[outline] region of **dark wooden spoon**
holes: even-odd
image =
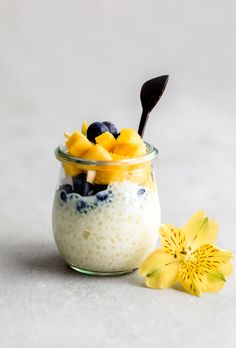
[[[164,91],[168,81],[169,77],[168,75],[164,75],[151,79],[144,83],[141,89],[140,97],[143,110],[142,113],[138,130],[139,136],[143,137],[144,132],[148,118],[150,113],[157,103],[161,97]]]

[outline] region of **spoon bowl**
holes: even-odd
[[[140,97],[143,110],[142,113],[138,130],[139,136],[143,137],[144,132],[149,115],[157,103],[160,99],[166,87],[169,77],[168,75],[164,75],[151,79],[144,83],[141,89]]]

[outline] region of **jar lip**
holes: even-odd
[[[83,165],[102,166],[110,166],[131,165],[136,164],[143,163],[154,160],[158,155],[158,150],[152,145],[146,142],[144,142],[146,146],[147,150],[147,152],[145,155],[137,157],[112,161],[102,161],[90,160],[82,158],[72,156],[67,153],[67,149],[65,145],[64,144],[60,144],[55,150],[55,155],[58,160],[64,162],[75,163]]]

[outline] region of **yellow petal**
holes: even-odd
[[[150,254],[144,261],[141,265],[139,269],[139,274],[146,277],[145,282],[148,287],[155,288],[166,288],[171,286],[176,283],[177,279],[178,269],[178,265],[174,258],[164,252],[163,248],[159,248]]]
[[[202,292],[202,287],[205,281],[205,277],[204,274],[200,273],[197,268],[194,267],[194,263],[190,261],[187,261],[180,265],[178,275],[178,279],[186,291],[196,296],[200,296]]]
[[[205,274],[211,271],[220,270],[233,256],[231,252],[219,249],[212,245],[208,244],[204,244],[191,253],[190,259],[194,265],[193,267],[199,271],[201,273],[205,273]]]
[[[219,272],[211,272],[206,275],[206,280],[203,287],[203,291],[208,292],[216,292],[220,290],[224,287],[225,283],[225,279],[223,273]]]
[[[151,274],[145,278],[145,282],[148,287],[153,288],[163,289],[168,288],[172,286],[177,282],[178,278],[178,267],[177,263],[173,263],[166,266],[165,269],[159,269]]]
[[[205,285],[203,289],[204,292],[216,292],[220,291],[224,286],[225,284],[226,283],[222,281],[214,282],[210,281],[206,281]]]
[[[160,240],[165,252],[178,260],[182,260],[184,254],[185,255],[186,253],[186,240],[182,230],[172,225],[168,224],[163,224],[160,228]]]
[[[199,211],[191,217],[191,218],[188,222],[182,229],[186,237],[189,246],[190,246],[194,249],[203,244],[214,244],[217,238],[218,232],[218,225],[215,220],[208,219],[203,211]]]
[[[233,266],[231,262],[229,261],[228,261],[222,265],[219,269],[219,270],[224,276],[228,276],[232,274],[233,270]]]

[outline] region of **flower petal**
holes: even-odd
[[[194,265],[195,268],[201,273],[207,273],[211,271],[220,270],[233,256],[231,252],[219,249],[212,245],[209,244],[205,244],[193,251],[191,255],[191,261]]]
[[[141,265],[139,269],[139,274],[146,277],[145,282],[148,287],[155,288],[159,288],[163,289],[171,286],[177,282],[178,265],[174,258],[164,252],[163,248],[159,248],[150,254],[144,261]]]
[[[178,278],[178,265],[177,263],[174,263],[166,265],[165,269],[159,269],[147,276],[145,280],[146,285],[151,288],[156,288],[161,289],[168,288],[172,286],[177,282]]]
[[[232,274],[233,270],[233,266],[231,262],[229,261],[227,262],[220,267],[219,270],[224,276],[228,276]]]
[[[186,225],[182,228],[187,240],[189,246],[190,246],[194,249],[203,244],[211,243],[209,244],[215,243],[218,233],[218,225],[215,220],[208,219],[203,211],[199,211],[191,217],[191,218]]]
[[[194,263],[190,261],[187,261],[180,265],[178,275],[178,279],[186,291],[196,296],[200,296],[202,292],[202,287],[205,281],[205,277],[204,274],[200,273],[196,267],[195,267]]]
[[[186,242],[185,237],[181,229],[169,224],[162,224],[160,228],[160,240],[166,253],[175,258],[178,260],[182,260],[184,254],[185,255],[186,253]]]
[[[225,279],[223,273],[219,272],[209,272],[206,276],[206,280],[203,286],[203,291],[208,292],[216,292],[220,290],[224,287],[225,283]]]
[[[167,264],[171,263],[175,261],[174,258],[167,254],[165,252],[163,248],[159,248],[155,250],[150,254],[147,257],[142,263],[139,268],[138,271],[140,275],[145,276],[151,273],[164,266]]]

